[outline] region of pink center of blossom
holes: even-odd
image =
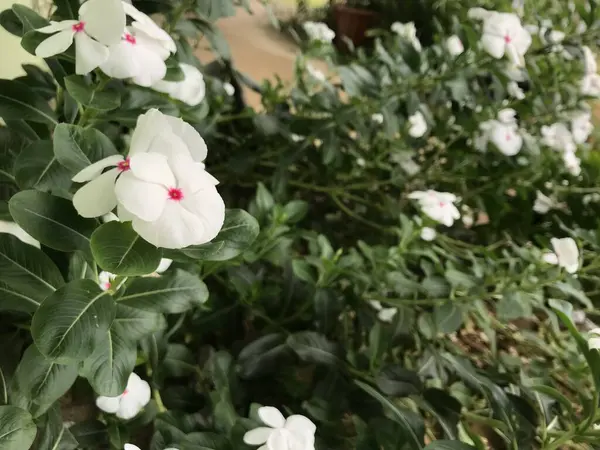
[[[169,199],[176,201],[181,201],[184,197],[182,189],[178,188],[169,188],[168,193]]]
[[[509,141],[513,138],[512,137],[508,132],[505,137],[506,142],[507,141]]]
[[[123,396],[127,395],[129,393],[128,389],[125,389],[122,395]]]
[[[512,40],[512,39],[507,33],[504,38],[504,40],[506,44],[510,44]]]
[[[444,208],[446,204],[445,202],[439,202],[439,206],[442,208]]]
[[[84,30],[85,26],[85,22],[81,21],[72,26],[72,30],[76,33],[82,32]]]
[[[105,282],[103,286],[104,286],[105,290],[109,290],[111,287],[111,283],[109,282]]]
[[[122,173],[123,172],[130,170],[130,162],[129,158],[128,158],[123,161],[119,162],[117,165],[118,171],[119,169]]]
[[[136,38],[132,35],[126,32],[124,40],[133,45],[137,44],[136,43]]]

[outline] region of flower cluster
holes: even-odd
[[[510,156],[516,155],[521,150],[523,143],[523,137],[520,135],[516,118],[516,112],[512,109],[504,109],[499,111],[496,120],[489,120],[481,123],[479,127],[482,133],[477,141],[477,147],[481,150],[485,150],[489,142],[492,142],[497,149],[505,155]]]
[[[315,437],[316,427],[314,423],[304,416],[300,415],[293,415],[285,419],[281,412],[276,408],[267,406],[258,409],[258,415],[261,421],[268,426],[256,428],[245,433],[243,439],[246,444],[251,445],[258,445],[262,446],[257,450],[314,450]]]
[[[460,213],[454,204],[458,199],[454,194],[445,192],[438,192],[434,190],[430,190],[426,191],[415,191],[409,194],[408,198],[418,201],[420,207],[424,214],[425,214],[435,221],[449,227],[453,225],[454,221],[460,219]]]
[[[206,243],[215,237],[223,225],[225,210],[224,203],[216,188],[218,181],[206,171],[203,162],[207,154],[207,148],[203,139],[193,127],[180,119],[162,114],[155,108],[138,118],[137,125],[132,137],[128,157],[118,155],[110,156],[87,167],[73,177],[73,181],[86,184],[75,193],[73,203],[79,214],[85,217],[101,217],[116,208],[119,220],[132,222],[133,229],[143,238],[158,247],[179,248]]]
[[[325,23],[319,22],[308,21],[303,24],[304,30],[311,41],[315,41],[325,43],[330,43],[335,39],[336,33],[328,27]]]

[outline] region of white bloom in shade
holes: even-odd
[[[422,50],[422,46],[416,34],[416,28],[413,22],[405,23],[396,22],[391,25],[391,30],[405,40],[412,44],[416,51],[420,52]]]
[[[372,122],[373,122],[380,125],[383,124],[384,120],[384,115],[380,113],[373,113],[371,117]]]
[[[519,100],[521,100],[525,98],[525,94],[524,92],[515,81],[510,81],[507,85],[507,91],[510,96]]]
[[[59,54],[67,50],[75,40],[76,68],[76,74],[87,74],[105,62],[109,56],[108,46],[119,43],[125,26],[125,14],[123,6],[120,0],[89,0],[80,7],[77,20],[67,20],[59,22],[51,22],[48,26],[36,29],[37,32],[48,34],[56,33],[39,44],[35,51],[37,56],[45,58]]]
[[[112,283],[116,277],[116,275],[109,272],[103,271],[98,275],[98,283],[102,290],[106,291],[107,290],[111,289],[112,285]]]
[[[12,235],[18,238],[22,242],[31,245],[35,247],[40,248],[40,243],[22,229],[20,226],[13,222],[6,221],[0,220],[0,233],[7,233]]]
[[[319,22],[308,21],[303,24],[303,27],[308,36],[311,41],[316,41],[324,43],[331,43],[335,37],[336,33],[328,27],[325,23]]]
[[[135,445],[131,444],[125,444],[124,446],[124,450],[141,450],[140,448]],[[167,448],[163,450],[177,450],[179,449],[173,448]]]
[[[169,34],[159,26],[148,16],[140,11],[132,5],[127,3],[123,3],[124,12],[133,19],[131,27],[134,30],[136,35],[142,35],[154,41],[157,45],[156,51],[158,51],[162,59],[166,60],[171,53],[176,53],[177,49],[175,42]]]
[[[245,433],[243,440],[247,445],[260,445],[260,450],[314,450],[315,435],[316,427],[314,423],[303,415],[295,415],[289,416],[286,420],[277,408],[267,406],[258,408],[258,415],[262,422],[268,426],[256,428]]]
[[[149,384],[143,380],[136,374],[132,373],[129,377],[125,391],[120,395],[116,397],[111,397],[99,396],[96,400],[97,407],[106,413],[113,414],[122,419],[127,420],[134,418],[149,402],[151,397],[151,390]]]
[[[581,172],[581,161],[576,155],[574,151],[567,151],[563,153],[563,161],[567,170],[571,175],[575,176],[579,176]]]
[[[600,76],[596,73],[591,73],[585,75],[581,81],[580,88],[582,94],[587,96],[596,97],[600,97]]]
[[[569,237],[565,238],[552,238],[551,243],[553,247],[554,253],[547,252],[542,255],[544,262],[562,267],[569,273],[576,273],[579,267],[579,251],[577,245],[573,239]]]
[[[478,144],[483,150],[487,147],[487,143],[491,141],[500,152],[507,156],[513,156],[520,152],[523,144],[523,138],[519,132],[518,125],[515,116],[516,112],[512,109],[504,109],[498,112],[497,120],[490,120],[480,124],[480,129],[483,131]]]
[[[425,227],[421,229],[420,236],[422,240],[427,241],[432,241],[436,238],[437,234],[436,230],[432,228],[429,227]]]
[[[207,153],[206,144],[194,128],[180,119],[164,115],[154,108],[140,117],[133,135],[129,156],[125,158],[119,155],[108,157],[85,168],[72,179],[77,182],[89,182],[75,193],[73,203],[79,214],[85,217],[100,217],[118,207],[117,211],[120,221],[132,221],[133,229],[143,238],[155,246],[167,248],[181,248],[208,242],[216,236],[223,225],[225,210],[223,201],[215,187],[218,181],[204,170],[203,162]],[[102,169],[114,167],[102,174]]]
[[[420,138],[426,133],[427,129],[427,123],[423,114],[419,111],[409,117],[408,120],[410,126],[409,129],[409,135],[414,138]]]
[[[592,50],[587,46],[583,46],[582,48],[584,55],[585,74],[593,74],[597,73],[597,64],[596,57]]]
[[[596,192],[588,194],[587,194],[582,197],[582,204],[587,205],[591,203],[596,203],[600,202],[600,193]]]
[[[325,82],[326,80],[326,76],[323,72],[318,69],[316,69],[313,65],[309,64],[307,64],[306,69],[310,76],[316,80],[320,82]]]
[[[600,350],[600,328],[595,328],[589,331],[588,345],[589,350]],[[593,429],[598,429],[596,424]]]
[[[482,47],[494,58],[499,59],[507,55],[512,62],[517,65],[523,65],[523,58],[531,44],[532,40],[530,35],[522,25],[520,19],[517,15],[510,13],[504,13],[495,12],[484,19],[483,34],[481,41]]]
[[[392,322],[394,318],[398,311],[398,309],[393,307],[388,308],[384,308],[379,301],[375,300],[370,300],[369,303],[374,309],[378,311],[377,314],[378,319],[383,322],[390,323]]]
[[[494,11],[490,11],[480,7],[473,7],[475,8],[470,8],[467,13],[469,18],[475,20],[484,20],[486,19],[495,13]]]
[[[576,149],[576,145],[574,141],[572,133],[564,123],[556,123],[550,126],[543,126],[541,130],[543,144],[555,150],[563,152],[574,152]]]
[[[305,136],[300,135],[293,133],[290,136],[291,140],[294,142],[301,142],[305,140]]]
[[[536,193],[536,199],[533,206],[533,211],[540,214],[544,214],[548,213],[552,209],[556,208],[560,205],[555,202],[555,200],[545,195],[541,191],[537,190]]]
[[[586,142],[594,127],[591,120],[591,114],[588,110],[587,112],[581,112],[579,113],[571,119],[571,128],[573,139],[577,144],[582,144]]]
[[[204,78],[201,72],[194,66],[180,62],[179,66],[183,73],[184,79],[180,81],[166,81],[162,80],[152,85],[153,89],[167,94],[173,98],[181,101],[191,106],[196,106],[204,100],[206,93],[206,86]]]
[[[418,201],[420,207],[424,214],[425,214],[437,222],[449,227],[453,225],[454,221],[460,219],[460,212],[453,203],[458,200],[454,194],[443,192],[439,192],[432,190],[427,191],[416,191],[409,194],[408,198]]]
[[[169,269],[173,262],[173,260],[166,258],[162,258],[159,264],[159,265],[155,271],[156,273],[160,274],[164,272]]]
[[[231,83],[227,82],[223,84],[223,88],[228,96],[233,96],[235,93],[235,88]]]
[[[457,56],[463,53],[464,51],[464,47],[459,37],[455,35],[449,37],[446,41],[446,48],[449,54],[453,56]]]

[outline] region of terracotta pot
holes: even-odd
[[[345,49],[346,45],[341,37],[344,36],[351,40],[354,45],[358,47],[366,41],[366,32],[376,24],[378,17],[376,13],[372,11],[350,7],[343,5],[335,5],[333,11],[335,22],[337,35],[336,40],[338,47]]]

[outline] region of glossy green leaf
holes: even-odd
[[[3,450],[25,450],[30,448],[36,436],[36,426],[32,419],[31,415],[26,411],[14,406],[6,405],[8,406],[0,406],[0,447]]]
[[[75,450],[78,446],[78,442],[66,426],[61,415],[61,411],[58,404],[47,412],[42,421],[38,423],[38,441],[37,450]]]
[[[228,439],[224,436],[215,433],[207,432],[195,432],[187,435],[181,444],[181,450],[228,450],[230,447]]]
[[[91,128],[85,129],[76,125],[60,124],[55,129],[53,139],[54,153],[60,164],[67,168],[70,172],[72,176],[91,164],[112,155],[116,155],[117,151],[111,140],[105,135],[98,130]]]
[[[298,356],[302,361],[330,365],[335,365],[341,363],[339,356],[341,351],[336,343],[328,341],[326,337],[318,333],[310,331],[305,331],[290,335],[287,340],[287,344]]]
[[[65,78],[65,85],[67,90],[76,101],[89,108],[103,111],[107,111],[115,109],[119,107],[121,103],[120,95],[117,91],[104,89],[100,91],[99,86],[87,84],[85,77],[78,75],[72,75]]]
[[[52,125],[57,125],[56,116],[45,100],[33,91],[27,86],[19,82],[10,80],[4,80],[0,79],[0,117],[13,120],[20,119]]]
[[[162,363],[164,369],[167,376],[178,377],[183,377],[196,372],[197,368],[196,362],[193,354],[184,344],[168,344],[167,351],[165,357]]]
[[[261,337],[252,342],[242,349],[237,358],[238,366],[238,373],[241,378],[250,379],[271,373],[278,369],[287,356],[291,354],[289,347],[285,344],[286,340],[284,334],[269,334]]]
[[[134,342],[157,331],[163,330],[166,326],[166,321],[163,315],[152,311],[148,311],[141,309],[129,307],[118,302],[117,305],[116,316],[112,328],[114,332],[123,338]]]
[[[123,222],[113,221],[104,224],[95,231],[91,238],[91,249],[95,260],[102,269],[111,273],[123,276],[136,276],[149,274],[155,271],[160,262],[162,255],[160,250],[140,237],[133,229],[130,222]]]
[[[31,326],[31,331],[34,341],[41,353],[52,359],[59,359],[69,361],[81,361],[87,358],[101,343],[114,319],[116,306],[109,293],[101,290],[97,283],[90,280],[83,279],[73,281],[62,287],[44,300],[34,315]]]
[[[452,333],[458,330],[462,324],[463,320],[463,316],[462,309],[457,305],[450,301],[434,308],[433,317],[437,331],[445,334]]]
[[[45,26],[49,24],[49,21],[32,9],[21,4],[14,4],[12,7],[13,12],[14,12],[21,22],[23,27],[23,32],[28,32]]]
[[[41,141],[35,141],[21,152],[17,158],[15,164],[15,176],[17,183],[21,189],[36,189],[41,191],[50,192],[54,191],[63,192],[68,192],[71,185],[71,177],[69,173],[58,161],[55,156],[53,149],[53,145],[51,141],[39,140]]]
[[[418,394],[423,388],[422,383],[416,372],[404,368],[399,365],[387,366],[380,372],[376,378],[377,386],[384,394],[392,396],[401,396],[401,397]]]

